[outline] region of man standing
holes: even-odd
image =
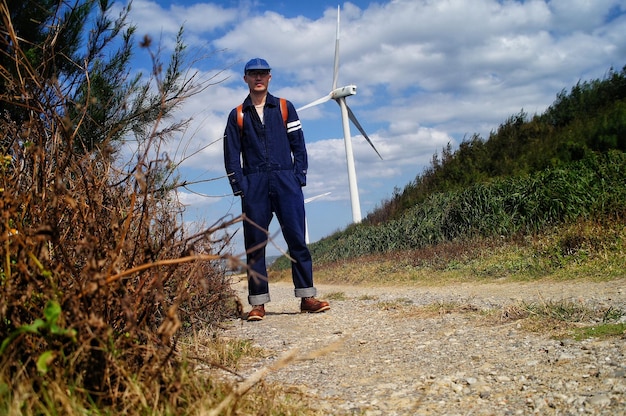
[[[252,308],[248,315],[248,321],[262,320],[265,316],[264,305],[270,301],[265,254],[268,237],[267,232],[274,212],[279,220],[292,262],[292,275],[296,296],[301,298],[301,312],[317,313],[330,309],[329,303],[315,299],[316,291],[313,282],[311,255],[305,241],[305,215],[303,194],[301,187],[305,186],[308,163],[303,132],[296,112],[291,102],[275,97],[268,92],[271,68],[265,59],[254,58],[245,65],[243,77],[249,88],[249,94],[242,105],[232,110],[229,115],[224,137],[224,155],[226,171],[234,194],[241,196],[242,210],[246,217],[243,225],[245,246],[247,254],[248,301]]]

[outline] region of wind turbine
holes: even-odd
[[[346,97],[356,94],[356,85],[349,85],[337,88],[339,64],[340,21],[340,8],[338,5],[334,66],[332,90],[329,94],[298,109],[297,112],[324,103],[332,99],[336,101],[339,105],[341,113],[344,137],[349,184],[353,218],[353,222],[357,223],[361,222],[361,213],[354,159],[350,131],[349,121],[351,121],[365,138],[380,158],[382,161],[382,157],[375,147],[352,111],[346,103]]]

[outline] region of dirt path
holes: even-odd
[[[317,285],[320,298],[331,297],[331,310],[322,314],[300,314],[291,284],[271,283],[272,302],[266,306],[267,316],[264,321],[251,323],[236,321],[225,335],[247,339],[270,352],[267,358],[254,362],[240,372],[247,375],[274,362],[283,353],[296,347],[303,356],[329,345],[337,346],[335,350],[317,357],[295,362],[269,375],[267,379],[298,388],[314,398],[321,414],[398,415],[421,414],[479,415],[522,414],[626,414],[626,339],[563,341],[523,330],[518,321],[498,321],[494,316],[521,301],[530,302],[569,301],[591,308],[612,306],[626,312],[626,280],[600,283],[579,282],[495,284],[470,284],[451,287],[361,287]],[[246,287],[241,282],[236,288],[245,305]],[[487,320],[484,311],[492,311]]]

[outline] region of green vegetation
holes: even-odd
[[[315,265],[316,280],[321,283],[378,285],[403,284],[414,284],[439,286],[467,282],[531,281],[540,279],[567,280],[582,278],[593,281],[603,281],[626,277],[626,252],[624,246],[626,239],[626,228],[621,222],[602,222],[581,219],[575,223],[549,227],[538,233],[508,237],[499,236],[461,240],[425,246],[414,250],[397,251],[340,260]],[[290,279],[290,269],[272,271],[271,279]]]
[[[573,328],[573,337],[577,340],[581,340],[591,338],[597,338],[601,339],[615,337],[619,337],[626,338],[626,323],[603,323],[597,325],[581,328]]]
[[[361,222],[311,245],[311,250],[316,264],[321,265],[356,257],[421,249],[428,246],[499,237],[507,239],[541,233],[548,229],[587,220],[608,224],[623,221],[626,208],[626,67],[620,72],[610,71],[605,79],[578,83],[569,94],[561,92],[552,106],[543,114],[529,118],[523,111],[509,119],[485,140],[477,136],[464,141],[454,153],[449,145],[440,156],[435,155],[430,166],[401,192],[397,190],[391,200],[385,202]],[[289,261],[283,256],[272,265],[277,270],[287,267]]]
[[[626,153],[614,151],[601,155],[591,154],[583,160],[571,164],[569,168],[551,169],[527,176],[507,179],[496,179],[488,183],[474,185],[462,190],[434,194],[418,205],[406,210],[401,217],[374,225],[363,223],[312,245],[312,252],[318,262],[332,262],[340,259],[401,250],[409,250],[449,241],[464,240],[475,238],[535,233],[555,225],[573,222],[581,218],[603,218],[608,216],[619,217],[626,211],[626,187],[623,182],[626,169]]]
[[[576,340],[581,340],[589,338],[600,338],[619,337],[625,335],[626,326],[618,321],[626,314],[626,311],[610,307],[608,308],[600,307],[592,308],[581,302],[561,300],[559,301],[522,302],[509,306],[499,313],[497,318],[500,322],[505,321],[519,321],[521,327],[527,330],[536,332],[549,333],[558,338],[572,338]]]
[[[569,169],[570,163],[585,159],[591,153],[605,153],[611,150],[626,152],[626,67],[620,71],[609,70],[605,79],[580,82],[568,93],[564,90],[559,93],[554,103],[542,114],[530,118],[523,110],[512,116],[485,140],[476,135],[462,142],[454,153],[450,145],[442,151],[441,156],[435,154],[430,166],[401,192],[397,190],[392,199],[381,204],[380,208],[369,214],[365,220],[364,224],[375,224],[402,216],[406,210],[422,203],[434,194],[463,190],[474,185],[487,183],[495,179],[513,179],[535,174],[552,169]]]

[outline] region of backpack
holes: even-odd
[[[288,112],[286,99],[280,97],[280,108],[283,120],[286,128],[287,122]],[[243,103],[236,107],[237,120],[237,124],[241,133],[243,129]]]

